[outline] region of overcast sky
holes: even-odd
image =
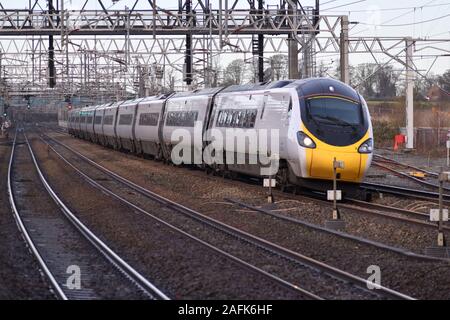
[[[450,39],[450,0],[336,0],[321,0],[321,14],[332,15],[348,15],[351,22],[358,23],[351,25],[350,36],[410,36],[416,38],[445,38]],[[434,57],[424,57],[425,51],[416,52],[415,62],[425,73],[432,64]],[[450,57],[439,57],[430,71],[441,74],[443,70],[450,69]],[[30,0],[0,0],[5,8],[28,8]],[[135,0],[120,0],[115,6],[111,0],[103,0],[104,4],[109,8],[120,10],[134,5]],[[370,55],[360,54],[351,54],[350,63],[354,65],[371,60]],[[170,9],[176,9],[178,5],[178,0],[156,0],[158,6]],[[65,0],[65,7],[74,10],[80,9],[85,0]],[[102,9],[97,0],[89,0],[86,9]],[[150,9],[149,4],[147,0],[139,0],[136,9]],[[439,48],[450,51],[450,42],[433,45]],[[266,0],[264,5],[277,5],[279,0]],[[314,0],[300,1],[305,6],[314,6]],[[318,57],[329,62],[336,61],[338,57]],[[218,8],[219,0],[211,0],[212,8]],[[246,7],[247,0],[239,0],[238,7]],[[390,58],[380,56],[381,61],[386,61]],[[417,48],[423,48],[426,44],[420,43]],[[47,2],[40,0],[41,5]],[[59,0],[53,0],[55,4]],[[229,0],[229,4],[235,1]],[[433,50],[434,54],[439,52]]]

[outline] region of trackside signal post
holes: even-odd
[[[266,179],[264,179],[263,184],[264,182],[264,187],[268,188],[267,201],[270,204],[274,203],[274,199],[273,195],[272,188],[276,187],[276,179],[273,179],[271,175]]]
[[[325,224],[327,228],[338,230],[345,228],[345,222],[341,219],[339,211],[337,207],[337,201],[342,199],[342,191],[337,189],[337,169],[344,169],[345,165],[344,161],[333,159],[333,190],[328,190],[327,195],[327,200],[333,200],[332,220],[328,220]]]
[[[437,221],[438,232],[437,235],[437,246],[431,247],[426,248],[426,254],[434,256],[443,257],[448,257],[449,253],[450,253],[446,244],[446,240],[443,231],[443,222],[448,220],[448,209],[443,209],[443,186],[444,182],[450,181],[450,172],[441,172],[438,177],[439,181],[439,209],[430,209],[430,221]]]

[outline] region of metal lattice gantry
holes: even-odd
[[[147,94],[150,86],[155,91],[168,86],[174,89],[173,75],[167,74],[169,70],[190,87],[211,85],[211,75],[213,71],[213,61],[229,55],[252,56],[257,62],[258,79],[262,79],[264,60],[270,55],[282,53],[289,55],[289,78],[296,78],[315,75],[315,61],[319,55],[335,55],[340,63],[341,81],[349,82],[349,56],[356,54],[370,55],[379,66],[394,61],[407,69],[406,88],[409,93],[415,76],[423,76],[412,57],[417,53],[438,57],[448,55],[450,51],[434,45],[450,39],[413,39],[409,37],[353,37],[351,30],[353,22],[344,15],[321,15],[318,0],[315,7],[303,7],[300,1],[288,0],[274,1],[269,5],[260,0],[237,1],[219,0],[213,4],[207,0],[180,0],[178,9],[165,9],[161,1],[150,0],[138,2],[148,4],[137,9],[137,0],[133,6],[124,10],[109,10],[105,4],[107,0],[85,0],[78,10],[68,10],[64,8],[64,1],[50,0],[32,0],[27,10],[4,7],[0,1],[0,79],[12,88],[9,92],[24,90],[44,91],[50,88],[62,96],[84,93],[98,99],[100,95],[122,98],[134,94]],[[101,10],[86,9],[93,2],[101,5]]]
[[[316,16],[317,9],[305,8],[295,1],[281,1],[275,9],[264,9],[262,0],[247,2],[245,7],[236,8],[238,0],[229,5],[227,1],[214,10],[208,1],[180,1],[179,10],[167,10],[156,5],[155,1],[148,1],[148,9],[135,10],[136,3],[131,9],[108,11],[102,1],[98,1],[104,10],[85,10],[87,0],[80,10],[64,10],[62,0],[60,7],[54,5],[52,0],[46,1],[35,1],[30,10],[4,9],[0,12],[0,36],[14,36],[12,46],[5,44],[9,49],[22,47],[14,52],[4,48],[0,48],[4,54],[34,53],[37,48],[28,42],[16,44],[17,37],[36,40],[44,37],[61,36],[59,48],[57,43],[45,53],[39,40],[39,52],[52,56],[51,61],[57,61],[66,67],[59,73],[69,78],[69,69],[77,67],[73,57],[87,51],[91,52],[99,50],[99,56],[110,55],[114,50],[114,55],[122,53],[122,58],[115,61],[126,65],[126,70],[134,70],[137,64],[162,63],[173,66],[178,70],[184,66],[185,80],[189,85],[192,80],[194,71],[192,67],[195,54],[209,48],[209,55],[231,52],[248,53],[258,55],[260,67],[263,63],[263,56],[269,44],[272,48],[268,53],[286,52],[286,45],[293,47],[293,43],[274,44],[274,39],[265,40],[263,36],[267,35],[273,38],[285,35],[294,35],[297,40],[299,34],[307,35],[331,31],[332,37],[339,23],[339,17]],[[176,64],[168,57],[175,54],[184,54],[186,62]],[[54,76],[52,69],[59,66],[49,66],[51,87]],[[258,35],[256,53],[254,35]],[[252,36],[242,40],[243,35]],[[132,59],[138,54],[138,59]]]

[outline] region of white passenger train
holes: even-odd
[[[200,124],[201,138],[185,141],[194,152],[201,155],[212,139],[211,134],[212,128],[226,136],[226,129],[242,129],[244,133],[250,130],[255,132],[277,130],[279,150],[268,149],[268,153],[277,152],[279,159],[279,168],[276,175],[279,185],[301,185],[322,190],[328,188],[333,176],[333,159],[341,160],[345,163],[344,168],[338,170],[338,179],[344,184],[354,187],[362,180],[372,161],[373,140],[372,127],[366,102],[362,96],[349,86],[339,81],[328,78],[312,78],[303,80],[285,81],[207,89],[142,98],[71,110],[69,114],[68,129],[70,134],[116,149],[122,149],[134,153],[148,155],[161,160],[172,161],[172,150],[179,141],[173,138],[179,128],[194,135],[195,124]],[[216,171],[238,173],[254,176],[261,176],[261,163],[238,164],[228,160],[237,158],[236,149],[223,142],[223,160],[216,163],[201,163],[202,167]],[[247,146],[244,152],[245,159],[258,158],[258,151]]]

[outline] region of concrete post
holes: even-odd
[[[411,37],[409,37],[405,39],[406,41],[406,94],[405,92],[406,100],[406,132],[407,136],[406,149],[414,149],[414,117],[413,94],[414,83],[413,66],[413,47],[414,43]]]
[[[349,25],[348,16],[341,16],[341,22],[340,45],[340,75],[341,81],[347,84],[351,83],[350,82],[349,67],[349,49],[348,47],[349,43],[348,39]]]

